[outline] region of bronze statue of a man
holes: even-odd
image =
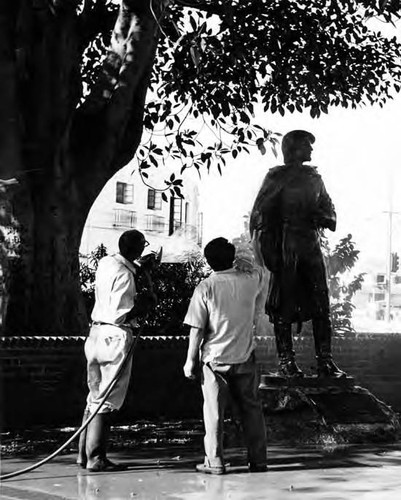
[[[336,225],[336,212],[322,180],[315,167],[303,164],[311,160],[312,146],[316,138],[310,133],[302,130],[294,130],[284,136],[282,142],[284,164],[270,169],[256,198],[250,220],[250,231],[260,230],[259,239],[264,262],[271,273],[266,310],[274,327],[281,374],[291,377],[302,377],[303,373],[297,365],[293,348],[291,324],[312,320],[318,375],[325,377],[343,377],[347,375],[332,361],[331,346],[332,330],[330,316],[330,308],[326,272],[320,242],[320,229],[327,228],[334,232]]]

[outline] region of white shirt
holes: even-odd
[[[120,254],[115,255],[103,257],[100,261],[96,272],[95,285],[95,305],[92,314],[92,320],[98,322],[117,325],[125,323],[127,313],[133,308],[136,291],[134,276],[136,272],[135,266]]]
[[[227,270],[214,272],[196,287],[185,318],[184,323],[194,327],[204,329],[205,335],[201,350],[201,355],[203,362],[211,362],[225,364],[232,364],[246,362],[255,347],[253,331],[254,320],[258,299],[263,294],[265,283],[266,270],[258,265],[251,273],[242,272],[232,268]]]

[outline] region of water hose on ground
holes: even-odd
[[[119,368],[115,376],[107,388],[104,396],[101,400],[97,408],[81,426],[66,442],[50,455],[37,463],[20,470],[0,476],[0,481],[13,478],[32,471],[47,463],[58,455],[86,429],[89,424],[97,414],[105,402],[118,380],[128,360],[132,357],[137,344],[142,332],[143,327],[140,327],[133,339],[125,359]]]

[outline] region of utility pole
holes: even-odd
[[[387,276],[386,299],[386,312],[385,319],[389,324],[391,320],[391,280],[392,272],[397,270],[393,268],[393,258],[398,259],[397,253],[393,255],[392,248],[393,222],[393,215],[401,213],[392,210],[392,203],[390,203],[390,210],[383,213],[388,213],[389,217],[388,228],[388,255]]]
[[[388,173],[388,190],[389,210],[385,213],[389,213],[388,234],[388,256],[387,279],[387,288],[386,307],[386,311],[385,318],[388,324],[391,320],[391,283],[392,261],[392,248],[393,214],[393,178],[394,178],[392,169]]]
[[[387,279],[387,286],[386,309],[386,320],[389,324],[391,320],[391,313],[390,315],[391,305],[391,281],[392,259],[392,232],[393,212],[391,208],[388,212],[389,216],[388,233],[388,256]]]

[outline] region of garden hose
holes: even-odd
[[[81,426],[66,442],[50,455],[37,463],[20,470],[0,476],[0,481],[13,478],[32,471],[38,468],[51,460],[58,455],[86,429],[89,424],[97,414],[116,384],[128,360],[132,357],[137,344],[142,332],[143,327],[140,327],[133,339],[125,359],[119,368],[115,376],[112,380],[107,388],[104,396],[101,400],[97,408]]]

